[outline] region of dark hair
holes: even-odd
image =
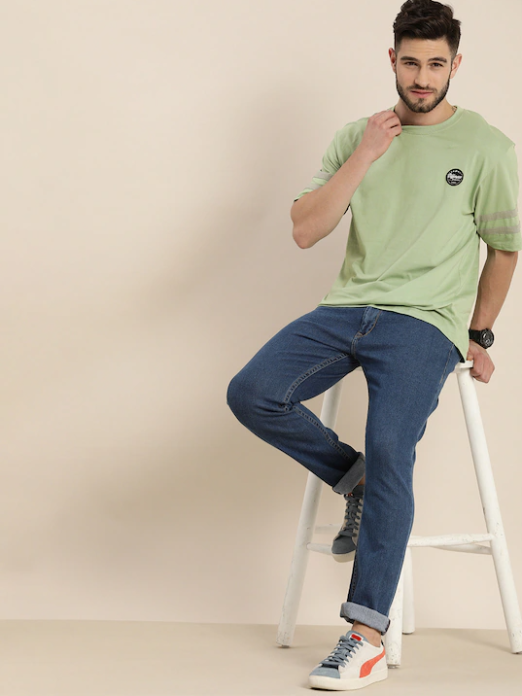
[[[453,17],[453,7],[431,0],[407,0],[402,6],[394,21],[393,28],[395,38],[394,49],[397,53],[403,38],[410,38],[434,40],[445,38],[449,46],[452,62],[458,51],[461,33],[460,28],[461,22]]]

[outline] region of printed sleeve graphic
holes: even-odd
[[[522,240],[518,210],[518,200],[519,186],[517,158],[513,145],[504,157],[500,159],[491,171],[480,184],[477,193],[475,204],[474,216],[477,232],[484,242],[496,249],[508,251],[517,251],[522,250]]]

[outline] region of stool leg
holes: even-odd
[[[323,481],[309,471],[299,521],[293,556],[277,636],[277,643],[283,647],[290,647],[292,643],[296,622],[299,604],[302,592],[309,555],[307,544],[312,540]]]
[[[403,610],[403,615],[402,634],[412,634],[415,630],[414,594],[413,591],[413,580],[412,557],[411,548],[407,546],[404,565],[404,587]]]
[[[483,509],[488,533],[495,536],[490,542],[512,653],[522,653],[522,620],[506,542],[491,464],[481,417],[476,389],[469,369],[457,371],[458,381],[470,445]]]
[[[390,624],[387,632],[384,637],[387,665],[390,667],[399,668],[401,661],[402,635],[403,609],[404,589],[404,577],[405,565],[404,562],[396,592],[389,614]]]
[[[292,561],[280,620],[276,642],[283,647],[290,647],[292,642],[296,623],[299,604],[302,592],[308,559],[310,551],[307,546],[311,541],[315,528],[315,524],[322,488],[322,480],[309,471],[298,526]],[[341,395],[342,379],[325,392],[320,419],[325,426],[334,429]]]

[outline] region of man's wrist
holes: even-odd
[[[472,340],[482,347],[487,349],[493,345],[494,339],[494,335],[491,329],[486,328],[480,330],[469,328],[468,331],[470,340]]]

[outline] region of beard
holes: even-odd
[[[396,88],[400,97],[411,111],[417,113],[428,113],[431,111],[445,98],[450,86],[450,78],[440,92],[432,92],[427,98],[414,97],[416,96],[410,92],[413,87],[405,91],[398,82],[397,73],[396,76]]]

